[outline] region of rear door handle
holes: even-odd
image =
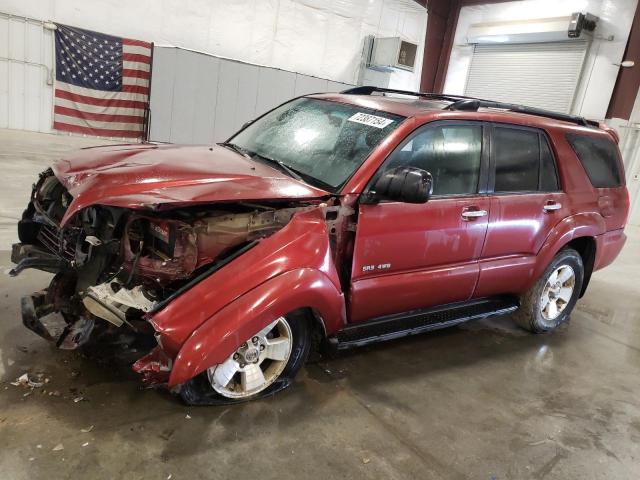
[[[545,212],[551,212],[559,210],[562,208],[562,204],[555,202],[551,202],[546,204],[543,208]]]
[[[461,215],[463,219],[468,220],[472,220],[478,218],[483,217],[487,215],[487,211],[485,210],[465,210],[467,211],[463,211]]]

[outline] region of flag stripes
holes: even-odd
[[[142,138],[149,99],[151,68],[152,44],[144,41],[122,38],[57,24],[56,37],[56,80],[54,102],[54,128],[70,132],[113,137]]]

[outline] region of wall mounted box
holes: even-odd
[[[370,68],[378,70],[387,70],[400,69],[410,71],[414,71],[418,45],[404,40],[399,37],[385,37],[374,39],[368,66]]]

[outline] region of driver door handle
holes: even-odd
[[[557,202],[550,202],[546,204],[545,204],[543,208],[546,213],[547,211],[547,213],[559,210],[563,207],[562,206],[561,204]]]
[[[464,210],[461,215],[463,219],[468,220],[472,220],[478,218],[483,217],[487,215],[487,211],[485,210]]]

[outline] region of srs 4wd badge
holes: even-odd
[[[390,263],[383,263],[385,264],[371,265],[366,265],[362,267],[362,269],[363,273],[370,272],[378,270],[383,270],[390,269],[391,265]]]

